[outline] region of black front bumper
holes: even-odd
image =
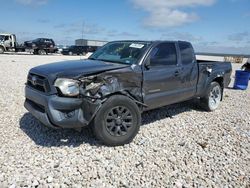
[[[83,100],[76,98],[71,98],[59,97],[56,95],[46,95],[43,93],[35,90],[28,86],[25,86],[25,96],[26,98],[24,106],[30,113],[46,126],[54,128],[80,128],[88,125],[89,122],[85,120],[83,110]]]

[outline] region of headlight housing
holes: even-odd
[[[73,97],[78,96],[80,92],[79,91],[79,81],[78,81],[71,79],[62,78],[58,78],[58,80],[57,78],[54,84],[54,86],[58,88],[64,96],[68,96]]]

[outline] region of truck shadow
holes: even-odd
[[[144,126],[159,120],[170,118],[172,118],[175,116],[184,112],[193,111],[191,110],[200,111],[206,111],[201,108],[200,101],[197,99],[193,99],[191,100],[175,104],[170,105],[153,110],[148,111],[143,113],[142,116],[142,126]]]
[[[100,145],[96,139],[95,138],[90,128],[85,128],[80,132],[77,131],[73,129],[53,129],[45,126],[41,123],[35,118],[33,117],[31,113],[25,113],[22,117],[19,122],[20,127],[22,130],[24,132],[38,145],[46,147],[57,147],[64,146],[73,147],[77,147],[83,143],[88,143],[91,145]]]
[[[85,128],[80,132],[72,129],[59,129],[55,130],[47,127],[43,125],[29,113],[25,113],[21,118],[19,122],[20,127],[22,131],[28,135],[37,145],[45,147],[57,147],[64,146],[73,147],[77,147],[84,143],[89,144],[93,146],[101,146],[102,144],[97,140],[95,138],[90,128],[89,127]],[[203,111],[196,100],[191,100],[193,101],[188,101],[164,107],[154,110],[148,111],[142,114],[142,126],[145,126],[158,120],[166,119],[168,118],[172,118],[177,115],[181,113],[194,110],[199,111]]]

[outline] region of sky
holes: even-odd
[[[53,38],[57,44],[69,45],[74,43],[75,39],[84,38],[110,41],[115,40],[184,40],[192,42],[197,53],[198,52],[250,54],[250,0],[70,0],[0,0],[1,13],[2,17],[0,25],[0,33],[11,33],[16,34],[19,43],[41,37]]]

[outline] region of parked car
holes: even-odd
[[[99,49],[86,60],[60,62],[51,64],[43,65],[33,68],[29,72],[25,92],[26,101],[24,105],[29,112],[45,125],[54,128],[81,128],[85,126],[92,126],[94,132],[97,138],[107,145],[115,146],[130,143],[139,131],[141,120],[141,113],[153,109],[194,98],[200,98],[201,103],[204,108],[209,111],[216,110],[222,100],[224,88],[229,85],[232,68],[230,62],[197,61],[195,55],[192,45],[188,42],[178,41],[156,41],[152,42],[144,41],[118,41],[111,42]]]
[[[30,41],[25,41],[24,44],[25,47],[33,50],[33,53],[36,54],[42,55],[50,53],[56,53],[58,49],[57,49],[53,40],[54,39],[42,38],[37,38],[37,39]]]
[[[64,55],[82,55],[86,53],[87,47],[81,46],[71,45],[73,46],[71,46],[67,48],[62,49],[62,52],[60,52]]]
[[[66,45],[56,45],[56,48],[59,50],[56,52],[61,54],[64,48],[65,49],[70,47]]]
[[[89,52],[93,52],[96,51],[97,47],[95,46],[79,46],[73,45],[67,48],[63,49],[61,53],[64,55],[84,55]]]

